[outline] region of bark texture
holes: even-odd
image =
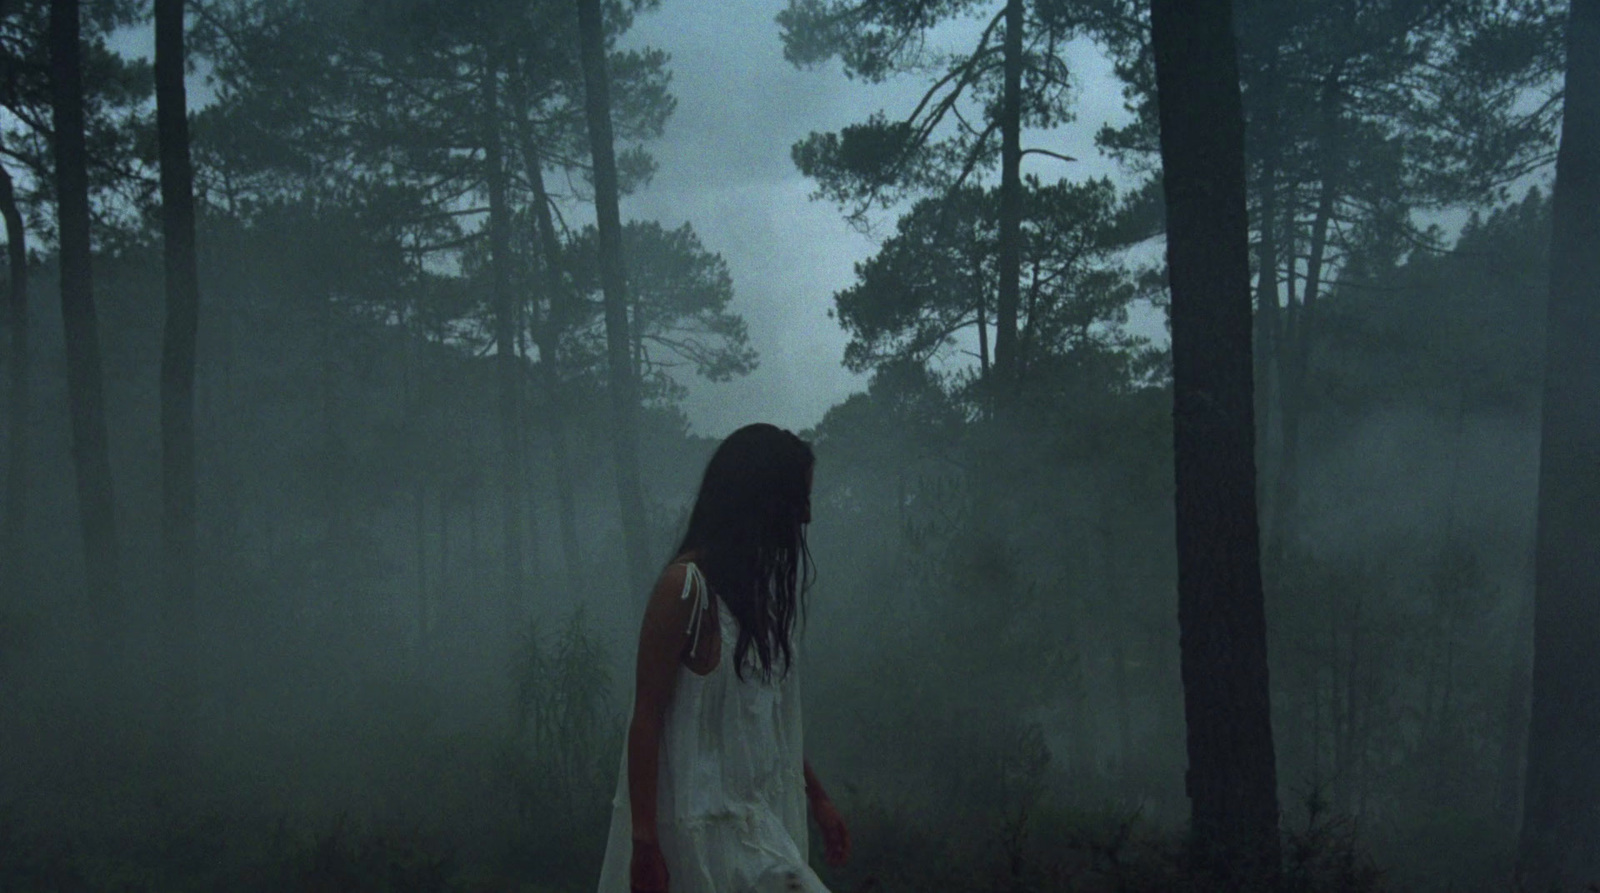
[[[1197,860],[1239,890],[1272,883],[1279,870],[1278,802],[1268,688],[1266,642],[1256,503],[1255,432],[1252,385],[1252,323],[1243,116],[1229,0],[1152,0],[1152,20],[1168,230],[1174,389],[1175,496],[1181,650],[1189,766],[1186,781],[1192,804],[1192,840]]]
[[[1535,562],[1534,649],[1531,710],[1519,867],[1523,889],[1543,891],[1557,884],[1573,890],[1600,881],[1600,751],[1595,742],[1600,723],[1600,552],[1600,350],[1600,168],[1600,0],[1573,0],[1567,32],[1568,63],[1562,133],[1555,182]]]

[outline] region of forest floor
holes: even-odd
[[[287,821],[256,829],[212,819],[180,824],[149,823],[138,833],[29,836],[12,823],[0,825],[0,890],[9,893],[159,893],[222,891],[243,893],[590,893],[598,853],[593,840],[566,846],[533,845],[483,858],[465,856],[461,847],[436,836],[378,831],[338,819],[312,835],[294,832]],[[841,869],[818,868],[835,893],[1163,893],[1196,893],[1224,888],[1186,868],[1177,836],[1124,821],[1061,814],[1025,816],[996,829],[935,829],[884,808],[857,808],[852,863]],[[1332,822],[1286,834],[1286,873],[1281,893],[1370,893],[1393,889]]]

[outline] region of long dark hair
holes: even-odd
[[[687,530],[676,554],[693,551],[713,593],[725,603],[738,625],[733,667],[741,680],[748,665],[764,681],[787,672],[793,661],[792,635],[812,572],[803,519],[809,509],[809,476],[815,460],[812,448],[792,432],[762,422],[737,429],[720,444],[706,466]]]

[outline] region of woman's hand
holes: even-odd
[[[824,790],[808,760],[802,760],[805,790],[812,814],[823,836],[826,860],[831,866],[841,866],[850,856],[850,839],[846,825]]]
[[[653,841],[634,840],[630,871],[630,893],[669,893],[669,876],[665,860],[658,843]]]
[[[812,814],[822,834],[826,861],[829,865],[837,867],[842,865],[848,860],[850,852],[850,836],[844,820],[831,801],[825,796],[813,797],[811,802]]]

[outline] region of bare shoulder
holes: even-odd
[[[689,578],[689,570],[684,561],[675,561],[663,568],[651,590],[645,610],[645,624],[647,628],[656,624],[672,624],[682,630],[682,623],[687,621],[693,609],[693,598],[684,598],[686,582]]]

